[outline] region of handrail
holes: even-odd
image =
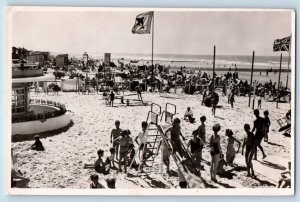
[[[170,105],[174,106],[174,110],[175,108],[173,115],[177,114],[176,113],[176,105],[175,105],[171,103],[166,103],[166,111],[169,112],[168,109],[168,105]]]
[[[151,123],[155,124],[156,126],[158,123],[158,116],[160,116],[156,113],[152,111],[149,111],[147,117],[146,122],[148,122],[149,116],[151,113],[155,115],[156,115],[156,122],[155,123],[151,121]]]
[[[159,107],[159,113],[156,114],[161,115],[161,106],[155,103],[151,103],[151,112],[155,112],[153,111],[153,107],[154,105]]]

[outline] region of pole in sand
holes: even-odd
[[[252,59],[251,74],[250,83],[249,98],[248,107],[250,107],[251,98],[252,88],[253,73],[254,65],[254,60],[255,52],[253,51]]]
[[[280,59],[280,67],[279,72],[278,85],[277,100],[276,108],[278,108],[279,99],[280,99],[279,95],[280,89],[280,83],[281,73],[282,59],[282,54],[281,52]]]
[[[212,92],[214,92],[215,88],[214,80],[215,76],[215,57],[216,51],[216,47],[214,44],[214,48],[213,63],[213,70],[212,85]]]
[[[286,83],[286,90],[288,87],[289,73],[290,58],[291,45],[292,35],[290,35],[289,51],[288,64],[287,78]]]
[[[255,95],[257,84],[256,79],[253,84],[254,86],[254,93],[253,97],[252,110],[254,110],[255,102],[256,93]]]
[[[153,87],[154,83],[154,68],[153,59],[154,43],[154,13],[153,11],[153,15],[152,28],[152,52],[151,56],[152,54],[151,61],[152,66],[151,79],[152,77],[151,81],[152,79],[151,86],[152,92],[154,91]]]

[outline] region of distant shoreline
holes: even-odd
[[[238,67],[237,72],[251,72],[251,68],[239,68]],[[253,72],[261,72],[263,73],[270,69],[265,68],[259,69],[255,69],[254,67]],[[201,68],[197,68],[195,69],[200,69],[202,71],[212,71],[214,70],[210,67],[202,67],[204,68],[199,67]],[[227,72],[230,70],[227,68],[215,68],[215,71],[223,71]],[[287,70],[289,69],[281,69],[281,72],[291,72],[291,69]],[[279,67],[278,69],[273,69],[275,68],[271,69],[274,71],[268,73],[271,73],[269,74],[274,73],[275,70],[278,71],[275,73],[279,73]],[[231,72],[235,72],[235,71],[232,67]],[[181,69],[176,67],[175,67],[174,69]]]

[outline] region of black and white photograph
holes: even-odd
[[[30,194],[45,195],[59,194],[90,195],[294,195],[295,141],[295,11],[286,9],[250,9],[150,8],[35,7],[7,6],[6,33],[6,71],[7,157],[7,193],[15,195],[26,195]]]

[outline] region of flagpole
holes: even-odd
[[[281,52],[280,59],[280,65],[279,74],[278,85],[277,100],[276,108],[278,108],[278,105],[280,97],[279,98],[280,88],[279,90],[280,86],[280,81],[281,73],[282,59],[282,54]]]
[[[292,35],[291,33],[290,38],[289,50],[288,65],[287,77],[286,84],[286,90],[288,87],[289,73],[290,58],[291,46]]]
[[[154,91],[153,87],[154,83],[154,68],[153,59],[154,45],[154,13],[153,11],[153,15],[152,30],[152,55],[151,60],[152,66],[152,70],[151,74],[153,75],[151,75],[152,79],[152,92]]]
[[[212,93],[214,93],[215,87],[214,81],[215,75],[215,57],[216,51],[216,47],[214,44],[214,48],[213,63],[213,70],[212,85]]]

